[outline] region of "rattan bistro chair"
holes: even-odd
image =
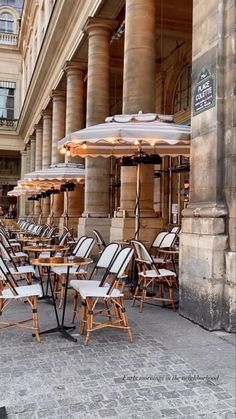
[[[93,269],[88,279],[84,279],[80,277],[76,279],[80,280],[83,279],[84,284],[95,286],[100,284],[102,279],[106,273],[120,249],[120,245],[116,243],[111,243],[104,249]],[[78,298],[78,292],[75,292],[74,299],[73,314],[72,323],[74,323],[77,312]],[[99,279],[94,279],[98,274],[100,275]]]
[[[171,304],[174,311],[175,311],[174,291],[175,286],[177,289],[177,281],[175,272],[173,272],[167,269],[158,268],[154,261],[152,257],[144,245],[144,244],[136,240],[132,240],[132,245],[135,251],[135,260],[137,265],[138,271],[138,282],[133,298],[133,307],[135,304],[136,300],[140,300],[140,312],[143,312],[144,303],[149,300],[161,301],[164,307],[166,302]],[[152,291],[156,285],[159,289],[159,294],[153,293]],[[165,295],[166,289],[168,289],[169,296],[167,298]],[[148,296],[148,288],[151,289],[151,292]]]
[[[32,330],[37,342],[40,342],[39,331],[38,317],[37,306],[38,298],[43,296],[41,284],[18,286],[15,280],[4,261],[0,256],[0,319],[2,318],[4,311],[9,304],[15,301],[23,300],[24,303],[28,302],[32,310],[32,317],[22,320],[12,322],[8,321],[0,320],[0,332],[8,328],[16,327],[16,326]]]
[[[52,271],[55,275],[55,284],[57,284],[58,279],[59,279],[61,283],[60,298],[60,302],[59,307],[62,307],[63,301],[64,301],[66,281],[67,279],[67,272],[68,268],[66,267],[55,267],[51,269],[53,270]],[[95,244],[95,240],[91,237],[87,237],[81,241],[80,246],[78,246],[76,252],[74,252],[72,256],[87,258],[89,257]],[[87,270],[80,267],[74,266],[76,267],[71,267],[69,271],[69,275],[75,275],[76,277],[80,277],[83,279],[85,279],[87,275]],[[56,290],[57,286],[53,288]]]
[[[73,280],[69,283],[81,297],[82,301],[81,306],[81,314],[80,331],[82,335],[86,326],[87,328],[85,340],[85,345],[87,344],[92,332],[104,328],[116,328],[126,330],[130,341],[132,341],[132,334],[130,326],[129,326],[123,299],[123,294],[118,288],[119,279],[122,277],[131,260],[133,253],[133,249],[126,247],[119,251],[106,273],[101,281],[83,281]],[[97,306],[98,302],[103,302],[103,308]],[[95,316],[98,316],[98,320],[94,321]],[[101,321],[106,317],[108,321]]]
[[[106,244],[102,236],[98,231],[94,229],[93,231],[94,237],[95,235],[96,244],[98,248],[99,253],[103,253],[102,252],[106,246]]]

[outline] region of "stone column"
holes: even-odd
[[[222,0],[217,0],[211,4],[211,8],[206,8],[204,0],[193,0],[193,105],[191,153],[190,204],[183,212],[180,254],[180,314],[210,330],[224,328],[229,331],[235,331],[236,305],[236,260],[235,229],[236,176],[235,167],[235,102],[235,70],[232,64],[235,60],[234,44],[235,30],[235,3]],[[199,106],[198,102],[201,96],[207,98],[203,108]],[[206,21],[211,22],[206,36],[204,30]],[[209,85],[211,95],[207,95],[206,89]],[[232,15],[232,19],[225,18]],[[229,244],[227,233],[230,237]]]
[[[87,105],[86,124],[88,126],[104,122],[105,118],[110,112],[110,103],[109,99],[110,89],[109,75],[110,71],[109,57],[110,39],[111,30],[115,28],[116,22],[107,19],[89,18],[86,28],[88,35],[88,63],[87,86]],[[93,228],[97,228],[104,236],[106,240],[109,240],[110,232],[110,222],[108,218],[109,214],[109,205],[110,159],[98,158],[86,158],[86,165],[85,194],[85,206],[83,216],[79,222],[79,234],[89,233]]]
[[[43,125],[42,146],[42,169],[49,168],[51,163],[51,154],[52,132],[52,111],[49,109],[45,109],[47,110],[43,110],[42,114],[43,120]],[[46,221],[48,216],[50,212],[50,200],[49,198],[45,198],[42,203],[43,211],[43,221]]]
[[[30,165],[31,149],[30,138],[26,146],[26,169],[25,173],[29,173],[30,171]],[[28,201],[27,196],[24,197],[25,201],[25,213],[28,217],[30,214],[30,201]]]
[[[72,132],[74,132],[84,127],[85,112],[84,91],[85,64],[77,61],[66,62],[65,70],[67,78],[66,101],[66,135]],[[68,223],[69,227],[76,231],[78,226],[78,220],[83,211],[84,203],[84,186],[77,184],[74,192],[69,192],[69,199],[68,212],[69,218]],[[84,164],[84,159],[77,157],[69,157],[65,155],[65,162],[68,162]],[[65,205],[66,199],[64,205],[64,213],[65,211]]]
[[[27,171],[27,154],[26,150],[22,150],[24,151],[21,151],[21,179],[25,178],[24,177],[24,175]],[[20,196],[19,201],[19,217],[20,217],[24,218],[26,215],[26,201],[25,196]]]
[[[43,126],[40,124],[36,124],[38,125],[35,125],[36,146],[35,157],[35,170],[37,171],[42,169],[42,153],[43,135]]]
[[[36,146],[36,140],[34,136],[31,136],[30,141],[30,172],[36,171],[35,170],[35,162]]]
[[[52,101],[53,105],[52,120],[52,133],[51,164],[54,165],[58,163],[64,163],[64,156],[59,153],[58,146],[58,141],[65,136],[65,126],[66,104],[66,96],[65,91],[55,90],[52,93]],[[54,214],[54,223],[58,225],[60,218],[63,213],[64,207],[64,193],[59,194],[54,196],[54,204],[51,210]]]
[[[155,82],[156,76],[155,72],[156,62],[156,41],[155,12],[156,0],[126,0],[124,62],[123,89],[123,114],[134,114],[140,111],[147,112],[155,112]],[[121,190],[120,207],[116,214],[117,218],[112,218],[111,240],[134,237],[134,215],[136,199],[136,167],[121,167]],[[161,220],[156,218],[153,199],[154,195],[154,169],[152,164],[151,165],[141,166],[141,188],[140,203],[141,221],[140,238],[151,241],[158,231],[162,226]]]
[[[30,142],[29,140],[26,146],[26,173],[29,173],[30,171],[30,162],[31,150],[30,152],[31,146]]]
[[[42,152],[43,132],[43,128],[41,124],[37,124],[34,128],[35,128],[36,145],[35,156],[35,170],[38,171],[42,169]],[[40,214],[40,205],[38,201],[35,201],[34,206],[34,215],[37,220]]]

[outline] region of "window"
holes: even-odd
[[[173,107],[173,113],[175,114],[181,111],[185,111],[190,107],[191,101],[191,66],[189,65],[185,67],[177,81],[175,89]]]
[[[0,32],[9,33],[13,33],[14,21],[14,20],[11,14],[9,13],[2,13],[0,16]]]
[[[14,82],[0,81],[0,118],[4,118],[12,120],[14,119],[14,104],[15,90],[15,86],[16,86]]]

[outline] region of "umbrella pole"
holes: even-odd
[[[50,219],[50,224],[52,225],[54,221],[54,194],[52,194],[51,197],[51,204]]]
[[[64,222],[64,226],[68,228],[68,202],[69,204],[68,199],[68,191],[66,188],[65,195],[65,209]]]
[[[139,240],[139,236],[140,220],[140,164],[138,164],[137,167],[136,186],[136,197],[135,216],[135,239],[138,240]]]
[[[42,219],[43,213],[41,199],[39,199],[39,209],[40,211],[38,220],[38,224],[40,224],[41,226],[42,222]]]

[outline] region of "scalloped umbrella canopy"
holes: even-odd
[[[72,133],[68,135],[58,142],[58,147],[61,153],[65,153],[69,152],[72,156],[89,157],[112,157],[119,158],[143,153],[152,154],[157,154],[160,156],[189,156],[190,152],[190,136],[191,130],[189,126],[174,124],[174,118],[170,115],[160,115],[153,113],[143,114],[140,110],[139,114],[125,115],[117,115],[106,118],[105,123],[94,125]],[[139,226],[140,214],[139,203],[140,181],[140,164],[137,164],[137,171],[136,201],[135,212],[135,238],[139,237]]]
[[[37,187],[46,190],[52,187],[56,188],[60,188],[61,184],[68,182],[79,183],[84,181],[85,175],[85,171],[84,166],[79,164],[73,163],[57,163],[59,164],[52,165],[48,168],[33,172],[25,174],[23,180],[19,182],[22,186]],[[68,223],[68,209],[69,203],[68,190],[65,193],[65,215],[64,220],[66,227]],[[52,194],[51,206],[53,207],[54,198]],[[53,210],[50,218],[53,220]]]
[[[32,184],[37,185],[44,185],[48,188],[50,183],[53,186],[58,186],[62,183],[67,182],[73,182],[77,183],[83,181],[85,177],[85,170],[83,165],[72,163],[57,163],[59,164],[52,165],[48,168],[37,171],[32,172],[24,175],[24,179],[28,185]]]
[[[161,156],[178,156],[180,155],[189,156],[190,152],[190,136],[191,130],[189,126],[175,124],[172,116],[167,115],[149,114],[144,114],[140,113],[136,115],[117,115],[106,118],[105,123],[96,125],[71,133],[58,142],[58,146],[61,152],[65,152],[69,149],[72,156],[91,157],[109,157],[113,156],[117,158],[126,156],[130,156],[141,150],[146,153],[153,154],[158,154]]]

